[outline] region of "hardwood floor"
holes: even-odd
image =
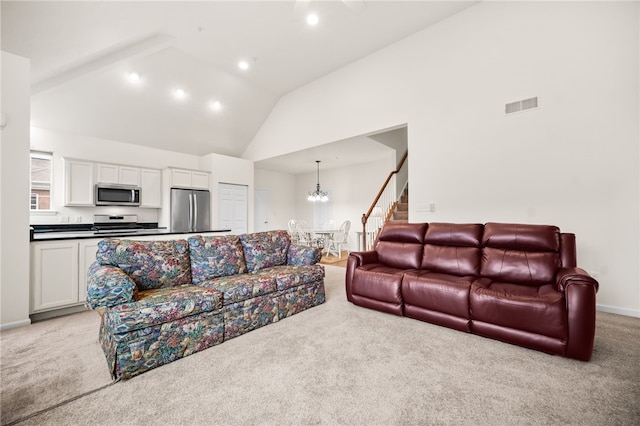
[[[321,259],[319,263],[329,265],[342,267],[346,267],[347,260],[348,256],[348,252],[344,250],[341,254],[340,258],[338,258],[334,256],[330,256],[324,255]]]

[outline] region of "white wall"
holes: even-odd
[[[29,324],[29,214],[29,132],[30,110],[30,63],[27,59],[2,51],[1,56],[1,110],[7,118],[7,124],[0,132],[0,321],[0,328],[5,329]]]
[[[76,215],[82,217],[81,223],[93,223],[93,214],[107,214],[115,212],[129,214],[137,214],[139,222],[158,222],[158,209],[116,207],[64,207],[64,175],[63,156],[97,162],[110,163],[150,168],[161,169],[168,167],[175,167],[191,169],[198,169],[200,157],[198,156],[139,146],[116,141],[58,132],[39,128],[31,127],[31,149],[53,152],[53,199],[56,215],[48,215],[31,212],[31,224],[60,224],[60,216],[69,216],[74,223]]]
[[[268,211],[268,216],[269,224],[268,229],[273,230],[288,229],[288,221],[296,217],[296,204],[297,194],[295,193],[296,183],[296,176],[289,174],[269,170],[255,169],[255,189],[262,189],[268,191],[269,202]]]
[[[282,97],[245,153],[245,158],[258,160],[370,132],[408,122],[410,201],[410,221],[499,222],[552,223],[577,235],[579,265],[596,274],[601,285],[597,301],[601,309],[640,316],[640,229],[639,80],[639,4],[635,2],[484,2]],[[539,95],[540,109],[504,117],[504,103]],[[436,213],[417,213],[416,204],[435,202]]]

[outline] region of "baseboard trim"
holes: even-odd
[[[596,309],[599,311],[627,316],[640,318],[640,310],[635,310],[615,307],[611,306],[603,305],[596,305]]]
[[[0,325],[0,331],[5,331],[10,329],[17,328],[29,325],[31,324],[31,320],[30,319],[26,319],[24,320],[18,321]]]

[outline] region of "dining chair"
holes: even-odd
[[[326,249],[328,255],[332,254],[341,259],[342,248],[346,245],[348,249],[348,236],[350,228],[351,222],[348,220],[342,223],[340,227],[338,232],[333,233],[331,237],[328,239],[328,243]]]

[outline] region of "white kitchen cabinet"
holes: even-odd
[[[96,259],[97,246],[100,239],[87,239],[83,240],[79,240],[78,244],[79,248],[78,253],[79,257],[78,280],[78,303],[84,303],[86,299],[88,284],[87,276],[88,270],[91,265]]]
[[[31,284],[32,294],[31,313],[43,311],[70,306],[78,303],[79,299],[78,272],[78,250],[79,246],[77,241],[50,241],[44,242],[31,243],[32,256],[31,273]]]
[[[64,197],[64,206],[94,206],[94,166],[93,162],[64,158],[64,182],[65,186]]]
[[[127,185],[140,186],[140,169],[135,167],[101,163],[96,163],[96,182],[101,183],[122,184]]]
[[[207,172],[191,170],[169,168],[168,172],[170,187],[175,188],[202,189],[209,190],[209,173]]]
[[[108,164],[104,164],[98,163],[96,166],[96,183],[104,183],[119,184],[119,173],[117,165]]]
[[[97,245],[100,239],[85,239],[66,240],[56,241],[40,241],[31,243],[31,313],[36,313],[75,306],[84,304],[87,293],[87,273],[90,266],[96,259]]]
[[[123,184],[129,185],[140,186],[140,170],[139,168],[124,166],[119,166],[118,171],[119,180],[118,183]]]
[[[152,169],[140,169],[141,202],[140,207],[153,208],[162,208],[162,195],[162,178],[160,170]]]

